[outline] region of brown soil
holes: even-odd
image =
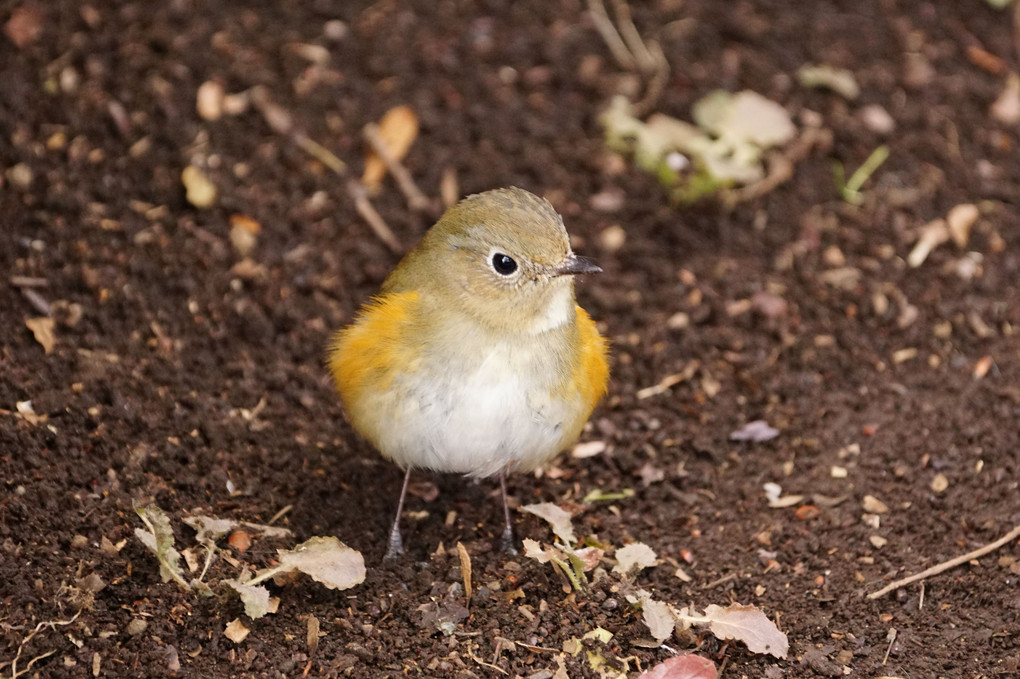
[[[36,624],[78,616],[72,624],[42,628],[23,647],[18,668],[45,652],[27,676],[551,676],[562,660],[567,677],[598,676],[584,656],[562,655],[563,643],[601,626],[615,635],[609,643],[584,642],[612,662],[647,667],[671,655],[639,643],[649,635],[640,617],[608,582],[574,595],[550,567],[499,552],[500,511],[492,483],[421,474],[439,487],[438,498],[411,497],[405,522],[409,553],[396,565],[379,565],[402,472],[378,458],[344,421],[322,363],[325,344],[397,261],[361,221],[338,178],[249,111],[210,122],[195,113],[196,90],[210,79],[234,93],[262,84],[308,135],[360,169],[362,127],[399,103],[413,108],[423,128],[405,163],[424,191],[437,196],[444,171],[455,170],[462,194],[513,184],[546,194],[561,211],[581,253],[595,257],[607,272],[584,282],[578,294],[615,346],[610,398],[597,410],[585,440],[604,440],[609,450],[591,459],[559,458],[553,473],[511,479],[515,502],[556,501],[575,508],[577,530],[612,545],[644,540],[664,562],[636,578],[662,600],[699,607],[736,601],[760,606],[790,636],[791,656],[782,662],[701,634],[667,642],[726,663],[725,676],[1017,676],[1020,659],[1020,551],[1016,544],[874,602],[863,597],[887,582],[991,542],[1020,522],[1020,341],[1017,127],[999,123],[988,112],[1017,61],[1010,16],[976,0],[825,2],[663,0],[634,7],[638,28],[660,39],[673,71],[657,109],[682,118],[711,89],[754,89],[799,115],[812,110],[835,135],[832,147],[799,163],[791,180],[751,205],[676,209],[652,177],[608,159],[595,116],[613,94],[633,84],[611,60],[581,2],[419,3],[82,3],[65,1],[36,5],[41,35],[18,46],[0,37],[0,213],[3,225],[0,296],[0,662],[9,662]],[[283,508],[294,539],[261,539],[231,558],[260,567],[307,536],[332,534],[366,554],[366,582],[342,593],[305,581],[279,588],[280,612],[250,622],[237,600],[203,599],[161,582],[156,561],[134,537],[133,501],[155,501],[172,517],[180,548],[194,541],[180,519],[192,512],[265,523]],[[979,203],[983,212],[965,249],[943,244],[917,269],[904,262],[921,227],[960,203]],[[833,160],[855,169],[882,142],[892,155],[866,186],[863,207],[846,205],[833,192]],[[808,61],[852,69],[863,90],[857,101],[797,86],[794,73]],[[471,554],[476,591],[467,617],[446,637],[429,620],[428,609],[457,613],[458,540]],[[408,245],[428,227],[389,181],[374,204]],[[186,202],[179,175],[190,162],[201,165],[220,189],[216,207],[200,211]],[[253,266],[241,266],[228,236],[233,213],[261,223]],[[53,307],[57,345],[47,356],[24,322],[42,314],[25,289]],[[758,444],[730,442],[729,433],[758,418],[781,430],[778,438]],[[817,509],[768,509],[762,486],[771,480]],[[664,393],[639,400],[638,392],[696,361],[701,367]],[[896,122],[884,137],[861,122],[867,104],[881,104]],[[549,541],[548,526],[519,513],[518,535]],[[580,505],[588,491],[636,489],[629,499]],[[598,234],[616,223],[627,232],[623,248],[609,252]],[[624,196],[617,212],[599,212],[590,199],[608,190]],[[240,616],[252,633],[237,645],[223,636],[226,623]],[[889,506],[876,525],[861,506],[868,494]],[[220,558],[206,579],[236,576],[237,567]],[[966,251],[981,258],[974,277],[959,275]],[[297,47],[306,43],[329,50],[317,66]],[[314,614],[324,634],[312,650],[305,633]],[[107,585],[92,597],[81,592],[94,572]],[[43,421],[13,414],[28,399]],[[44,278],[46,286],[27,288],[12,276]],[[666,325],[679,311],[688,314],[686,329]],[[5,3],[0,18],[5,24],[19,3]],[[679,562],[693,581],[674,577]]]

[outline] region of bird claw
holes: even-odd
[[[519,552],[515,545],[516,541],[514,533],[511,527],[507,526],[504,529],[501,539],[501,545],[502,551],[506,554],[514,556],[518,555]]]

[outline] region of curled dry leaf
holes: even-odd
[[[571,515],[556,504],[550,503],[537,503],[520,507],[520,510],[537,516],[547,521],[552,527],[554,533],[565,545],[572,545],[576,540],[571,521]]]
[[[655,565],[657,557],[654,551],[648,545],[638,542],[629,544],[616,550],[617,565],[613,567],[613,572],[625,574],[629,572],[633,569],[641,570]]]
[[[395,160],[401,160],[406,154],[418,133],[419,127],[418,119],[413,110],[406,106],[398,106],[388,111],[380,120],[378,126],[379,136],[384,143],[391,157]],[[378,192],[382,181],[385,177],[387,172],[386,164],[374,151],[370,150],[366,158],[364,172],[362,178],[362,183],[366,190],[371,194]]]
[[[656,665],[639,675],[637,679],[716,679],[718,675],[715,664],[707,658],[693,654],[686,653],[668,659]]]
[[[184,577],[180,564],[180,554],[175,548],[173,534],[169,519],[163,511],[156,505],[151,505],[144,507],[136,507],[135,510],[145,525],[147,530],[138,528],[134,531],[137,538],[151,551],[155,554],[160,565],[160,574],[164,583],[173,580],[186,589],[191,589]]]
[[[37,317],[25,320],[25,325],[33,334],[34,338],[43,348],[45,354],[51,354],[55,345],[55,333],[54,335],[55,321],[53,318],[45,317]]]

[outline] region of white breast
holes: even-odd
[[[462,373],[463,362],[437,360],[435,366],[424,365],[417,371],[398,377],[391,388],[391,395],[404,394],[401,398],[385,398],[386,421],[401,424],[384,428],[378,443],[380,450],[402,466],[468,474],[479,477],[494,475],[507,468],[529,470],[538,466],[557,453],[562,434],[562,425],[571,413],[571,404],[551,398],[557,372],[554,365],[547,364],[551,358],[539,352],[540,342],[518,342],[487,347],[488,356],[469,374]],[[481,347],[461,347],[465,350]]]

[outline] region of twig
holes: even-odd
[[[475,655],[473,648],[469,643],[468,645],[468,657],[472,659],[481,666],[497,671],[504,675],[510,674],[505,670],[494,664],[485,661]]]
[[[613,24],[609,17],[602,0],[588,0],[588,4],[591,15],[597,29],[620,67],[626,70],[632,70],[636,68],[637,64],[634,56],[627,47],[619,32]]]
[[[1020,525],[1017,525],[1008,533],[999,539],[982,547],[934,566],[914,575],[895,581],[880,590],[868,595],[868,599],[875,600],[893,591],[917,581],[926,579],[962,564],[981,557],[1020,537]]]
[[[667,83],[670,69],[669,64],[658,42],[653,40],[645,41],[641,36],[631,18],[630,9],[626,0],[613,0],[616,22],[616,26],[609,17],[602,0],[588,0],[589,10],[596,28],[620,67],[627,71],[639,71],[648,81],[644,97],[632,106],[635,116],[642,117],[653,109]]]
[[[647,73],[653,72],[658,66],[657,61],[638,32],[631,17],[629,5],[626,0],[613,0],[613,4],[621,37],[634,57],[640,70]]]
[[[429,212],[433,210],[433,203],[417,186],[408,171],[399,160],[395,158],[380,135],[378,125],[374,123],[368,123],[363,129],[363,136],[379,157],[395,180],[406,199],[410,208],[417,212]]]
[[[345,187],[349,195],[354,201],[356,210],[368,224],[375,234],[393,253],[398,255],[403,254],[403,247],[385,222],[372,205],[364,188],[355,178],[346,177]]]
[[[254,87],[251,92],[251,100],[266,122],[275,132],[289,138],[304,151],[321,162],[332,170],[344,180],[344,186],[349,196],[354,202],[355,209],[381,241],[395,254],[403,254],[403,248],[399,240],[375,209],[362,185],[355,179],[349,175],[346,164],[334,154],[299,130],[289,112],[271,100],[267,91],[262,87]]]

